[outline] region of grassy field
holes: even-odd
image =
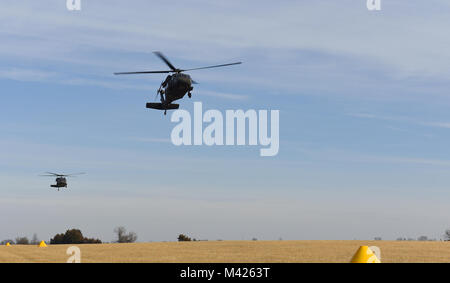
[[[185,263],[194,262],[256,262],[260,263],[277,262],[291,262],[295,263],[308,262],[349,262],[352,256],[361,245],[378,246],[381,250],[381,262],[450,262],[450,242],[384,241],[209,241],[207,242],[164,242],[146,243],[77,245],[81,251],[81,261],[85,263],[94,262],[181,262]],[[65,252],[70,245],[50,245],[44,249],[36,246],[29,246],[13,245],[13,246],[0,246],[0,263],[11,263],[66,262],[69,257]]]

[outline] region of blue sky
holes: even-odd
[[[87,236],[112,241],[114,227],[121,225],[137,233],[139,241],[175,240],[180,232],[202,239],[340,239],[361,239],[429,236],[438,239],[449,226],[449,216],[450,123],[449,106],[450,66],[448,1],[382,1],[382,11],[367,11],[365,1],[258,1],[228,1],[221,3],[206,1],[82,1],[82,11],[68,12],[64,1],[5,1],[0,4],[0,83],[1,87],[0,140],[0,240],[35,233],[43,240],[71,228],[80,228]],[[276,157],[259,157],[259,147],[202,146],[176,147],[169,140],[174,124],[160,112],[146,109],[145,102],[152,101],[163,75],[113,76],[112,72],[165,69],[165,65],[151,53],[156,50],[162,51],[176,67],[185,68],[239,61],[245,64],[220,69],[194,71],[189,74],[197,81],[192,98],[180,101],[182,108],[192,112],[193,101],[202,101],[204,109],[280,109],[280,151]],[[58,193],[48,187],[53,180],[37,176],[47,171],[88,173],[69,180],[69,190]]]

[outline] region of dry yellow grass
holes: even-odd
[[[207,242],[167,242],[120,244],[77,245],[81,250],[81,261],[86,263],[93,262],[162,262],[173,263],[212,262],[249,262],[266,263],[289,262],[295,263],[310,262],[349,262],[352,256],[361,245],[378,246],[381,250],[381,262],[450,262],[450,242],[415,242],[383,241],[209,241]],[[12,245],[13,246],[0,246],[0,263],[33,262],[66,262],[69,257],[66,253],[67,248],[72,245],[50,245],[46,247]]]

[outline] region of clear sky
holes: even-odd
[[[255,237],[262,240],[291,239],[363,239],[429,236],[438,239],[450,225],[450,152],[448,148],[450,137],[450,39],[448,35],[450,2],[446,0],[382,0],[382,11],[367,11],[365,0],[315,1],[154,1],[82,0],[82,11],[67,11],[65,0],[22,1],[3,0],[0,4],[0,239],[37,235],[45,240],[70,228],[79,228],[87,236],[109,241],[114,240],[113,228],[120,225],[138,234],[138,241],[174,241],[180,232],[199,239],[241,240]],[[192,99],[186,98],[180,102],[182,108],[192,112],[193,102],[202,101],[204,109],[275,109],[280,110],[280,151],[276,157],[260,157],[259,146],[175,146],[169,141],[174,124],[159,111],[146,109],[145,103],[153,100],[164,75],[112,76],[113,72],[167,69],[153,53],[161,50],[179,69],[241,61],[243,65],[189,72],[196,82]],[[47,171],[68,173],[84,172],[88,174],[69,180],[69,191],[58,192],[48,186],[54,179],[37,176]]]

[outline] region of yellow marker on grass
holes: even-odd
[[[381,262],[372,250],[367,246],[361,246],[354,255],[351,260],[351,263],[381,263]]]

